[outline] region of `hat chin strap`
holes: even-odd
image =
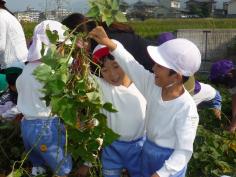
[[[177,82],[176,81],[166,86],[165,88],[169,88],[176,84]]]

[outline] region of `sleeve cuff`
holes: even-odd
[[[113,42],[117,45],[116,49],[112,50],[114,51],[109,52],[113,55],[119,54],[120,47],[121,48],[123,48],[123,46],[119,41],[112,39]]]
[[[158,171],[155,172],[161,177],[169,177],[171,175],[169,171],[164,167],[166,166],[164,166]]]

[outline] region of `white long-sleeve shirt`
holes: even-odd
[[[196,134],[197,127],[199,119],[196,106],[192,98],[189,93],[185,90],[184,94],[177,98],[173,100],[169,101],[163,101],[161,95],[162,89],[155,84],[155,79],[153,74],[146,70],[139,64],[136,61],[130,53],[124,49],[124,47],[117,41],[117,48],[111,53],[119,64],[129,76],[141,93],[143,94],[147,101],[146,119],[147,123],[146,129],[147,133],[147,138],[151,141],[155,143],[160,146],[174,149],[173,154],[165,162],[162,168],[157,171],[160,177],[168,177],[183,169],[187,164],[191,157],[193,150],[193,144]]]
[[[25,66],[22,64],[26,61],[28,52],[25,36],[21,25],[17,19],[14,16],[4,9],[0,9],[0,62],[1,68],[4,68],[18,66]]]
[[[215,98],[216,94],[216,89],[214,89],[211,85],[202,83],[200,83],[201,89],[197,94],[193,95],[193,98],[196,104],[197,105],[198,105],[202,102],[205,101],[209,101]]]
[[[42,89],[43,85],[43,84],[38,81],[33,74],[32,74],[36,67],[37,67],[42,63],[38,62],[36,63],[29,63],[25,66],[21,75],[17,78],[16,85],[18,93],[17,106],[18,110],[24,115],[24,118],[34,120],[32,119],[45,118],[45,119],[50,116],[51,110],[50,108],[46,106],[46,102],[45,101],[41,99],[44,95],[40,90]]]
[[[145,130],[145,118],[146,104],[146,100],[133,83],[128,87],[122,86],[114,86],[108,83],[100,78],[96,77],[97,80],[102,92],[102,98],[104,102],[111,102],[114,107],[118,112],[114,113],[109,112],[105,110],[101,110],[107,117],[108,127],[112,129],[115,132],[120,135],[119,140],[126,141],[132,141],[144,136]]]

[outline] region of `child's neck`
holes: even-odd
[[[126,76],[125,76],[122,83],[123,86],[128,88],[132,83],[132,81]]]
[[[162,91],[162,100],[165,101],[169,101],[177,98],[183,94],[184,92],[184,88],[182,82],[181,84],[177,84],[167,88],[164,88],[163,86]]]

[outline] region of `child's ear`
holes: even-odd
[[[177,73],[176,76],[177,81],[178,81],[182,82],[183,80],[183,76],[181,74]]]

